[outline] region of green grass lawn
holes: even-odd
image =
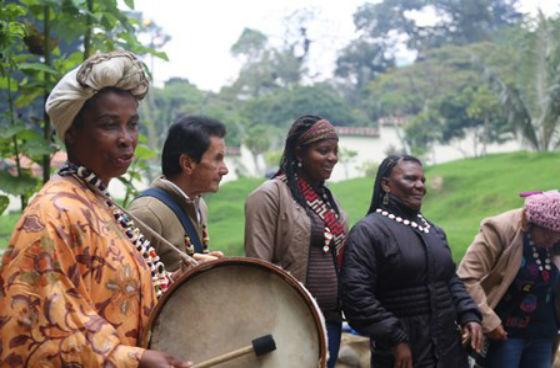
[[[438,180],[442,178],[442,188],[432,189],[427,198],[424,212],[426,216],[439,225],[446,231],[456,259],[462,258],[466,249],[479,229],[480,219],[523,205],[523,200],[518,194],[523,191],[559,189],[560,185],[560,153],[548,153],[542,154],[521,152],[512,154],[493,155],[482,158],[464,160],[431,167],[427,170],[428,180]]]
[[[210,237],[210,248],[222,250],[226,255],[233,256],[243,255],[244,222],[244,203],[247,196],[251,192],[263,182],[263,179],[247,178],[242,179],[224,184],[218,193],[205,196],[209,209],[209,222],[208,226]]]
[[[535,153],[518,152],[511,154],[490,155],[485,157],[456,161],[426,168],[428,193],[423,210],[426,217],[442,227],[447,233],[456,260],[460,259],[476,233],[481,219],[506,210],[522,206],[523,201],[517,194],[522,191],[555,189],[559,187],[560,154],[556,153],[539,154]],[[242,179],[234,182],[225,183],[218,193],[206,196],[209,209],[209,227],[211,248],[223,250],[227,255],[243,255],[244,203],[246,196],[264,180],[258,179]],[[359,178],[329,185],[349,216],[352,225],[363,217],[369,206],[373,182],[373,178]],[[17,214],[0,216],[0,244],[5,246],[17,219]]]
[[[522,206],[523,201],[517,194],[522,191],[558,189],[560,185],[560,153],[535,153],[519,152],[511,154],[502,154],[451,162],[426,168],[428,193],[423,210],[425,216],[446,230],[456,260],[460,260],[478,230],[481,218]],[[241,255],[243,251],[243,233],[244,229],[243,208],[245,197],[262,181],[244,179],[236,182],[224,184],[220,191],[208,199],[210,220],[209,227],[212,247],[224,250],[228,255]],[[369,207],[372,192],[373,178],[359,178],[330,184],[332,190],[349,216],[352,225],[362,218]]]

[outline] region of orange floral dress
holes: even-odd
[[[2,261],[0,272],[0,365],[8,367],[137,367],[144,349],[136,347],[156,300],[149,269],[116,222],[101,196],[95,194],[82,183],[71,177],[56,177],[47,183],[25,210],[16,227]]]

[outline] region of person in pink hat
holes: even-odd
[[[483,366],[490,368],[499,367],[518,368],[551,368],[557,342],[560,317],[559,278],[559,258],[554,250],[556,245],[560,243],[560,192],[538,192],[521,194],[526,197],[523,208],[512,210],[483,220],[479,232],[468,249],[457,271],[471,295],[478,305],[483,315],[482,327],[488,342]]]

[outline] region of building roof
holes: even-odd
[[[355,136],[372,137],[376,137],[376,138],[380,136],[378,128],[372,127],[346,127],[336,126],[335,128],[338,135],[341,136]]]
[[[32,160],[28,156],[20,155],[20,164],[22,168],[30,170],[32,175],[38,177],[42,177],[42,166]],[[67,155],[65,151],[56,151],[51,157],[51,167],[58,169],[63,166],[67,159]],[[15,157],[7,158],[0,161],[0,169],[5,168],[10,175],[17,176],[17,173]]]

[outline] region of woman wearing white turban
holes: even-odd
[[[170,285],[170,278],[154,250],[128,217],[116,206],[106,190],[109,180],[125,173],[132,160],[137,142],[138,102],[147,93],[149,81],[143,65],[132,53],[119,51],[96,55],[68,74],[55,86],[46,104],[46,109],[60,139],[64,141],[68,154],[68,162],[37,194],[21,216],[4,255],[0,273],[0,361],[10,366],[135,367],[191,367],[190,363],[161,352],[138,348],[139,342],[158,297]]]

